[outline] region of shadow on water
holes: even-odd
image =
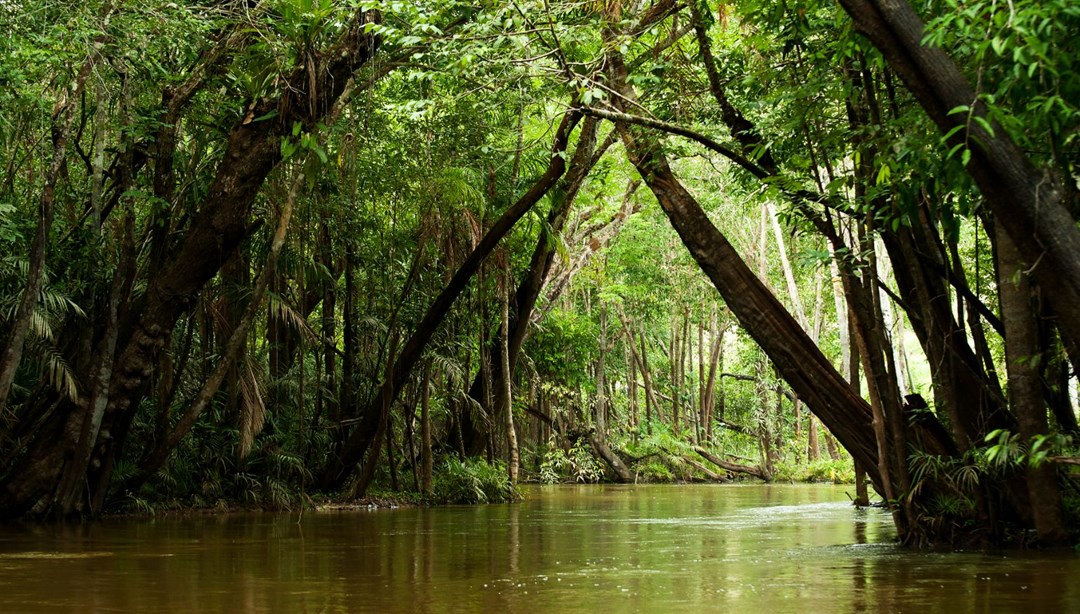
[[[852,509],[842,487],[798,485],[651,486],[568,486],[531,488],[526,502],[510,505],[304,514],[267,514],[136,521],[107,521],[85,525],[0,528],[0,612],[73,611],[223,611],[522,612],[659,612],[682,611],[853,612],[1080,611],[1080,591],[1068,580],[1080,573],[1080,558],[1070,553],[1040,554],[923,553],[895,548],[889,517],[879,510]]]

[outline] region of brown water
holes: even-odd
[[[84,526],[0,527],[0,612],[305,612],[584,612],[610,614],[625,612],[919,612],[1080,612],[1080,556],[1069,554],[918,553],[892,547],[892,529],[886,513],[852,509],[842,487],[794,485],[716,486],[561,486],[529,489],[527,501],[514,505],[295,514],[234,515],[185,519],[108,521]]]

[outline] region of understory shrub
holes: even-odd
[[[450,457],[445,460],[433,477],[431,501],[437,503],[470,504],[504,502],[520,498],[516,488],[510,483],[506,466],[500,462],[489,463],[481,458],[470,458],[463,461],[455,457]]]
[[[539,477],[540,481],[547,484],[566,482],[589,483],[599,482],[603,476],[603,467],[593,455],[591,448],[583,438],[577,441],[568,453],[553,442],[548,443],[543,453]]]

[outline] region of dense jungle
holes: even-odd
[[[351,502],[474,503],[514,499],[525,482],[844,482],[856,504],[885,506],[901,542],[913,546],[1072,546],[1079,528],[1077,370],[1080,365],[1080,58],[1070,44],[1080,35],[1080,5],[1070,0],[784,0],[326,0],[9,2],[0,5],[0,358],[0,520],[69,518],[201,508],[303,509]]]

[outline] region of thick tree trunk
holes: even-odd
[[[615,476],[616,481],[624,483],[634,482],[634,475],[626,466],[619,456],[604,442],[599,439],[594,432],[590,432],[588,438],[590,444],[596,453],[612,470]]]
[[[893,263],[893,272],[900,294],[906,298],[909,319],[929,362],[935,366],[934,390],[937,412],[949,415],[956,446],[962,453],[970,448],[973,442],[980,442],[986,433],[996,428],[1014,428],[1014,420],[1005,410],[999,386],[986,371],[967,341],[967,336],[957,322],[948,299],[949,293],[941,276],[930,269],[927,259],[944,251],[932,230],[934,224],[924,205],[919,211],[920,223],[893,233],[883,233],[883,241]],[[937,266],[945,266],[937,260]]]
[[[114,273],[106,308],[104,330],[95,350],[91,374],[91,393],[85,401],[84,415],[74,456],[65,467],[53,501],[52,510],[56,517],[65,517],[74,513],[85,484],[83,480],[93,452],[92,447],[97,438],[108,399],[112,376],[112,369],[118,334],[118,311],[128,271],[126,266],[120,266]],[[133,248],[123,259],[133,267],[134,252]]]
[[[250,327],[258,314],[270,282],[275,276],[279,259],[291,219],[293,208],[304,180],[303,174],[298,172],[280,213],[264,268],[259,276],[248,303],[241,314],[222,349],[222,355],[217,366],[204,383],[195,398],[163,440],[158,443],[139,464],[139,471],[122,485],[121,490],[135,492],[148,479],[164,466],[172,452],[195,424],[201,414],[208,407],[227,376],[236,364],[243,351]]]
[[[1044,404],[1038,364],[1041,354],[1038,342],[1038,329],[1031,300],[1031,287],[1027,280],[1028,270],[1008,235],[998,225],[997,242],[999,289],[1002,318],[1007,334],[1005,348],[1009,385],[1009,398],[1011,407],[1018,417],[1020,437],[1023,443],[1030,445],[1034,438],[1048,434],[1047,410]],[[1025,468],[1028,494],[1034,523],[1040,542],[1049,545],[1064,545],[1068,543],[1068,534],[1064,525],[1061,494],[1055,466],[1050,462],[1037,466],[1029,465]]]
[[[376,41],[365,29],[378,15],[357,10],[340,39],[321,55],[317,74],[308,74],[307,65],[282,78],[288,83],[280,97],[269,97],[253,102],[247,117],[274,117],[272,121],[242,121],[233,126],[227,138],[219,167],[188,230],[177,248],[161,259],[162,267],[154,269],[139,303],[130,307],[121,323],[109,400],[102,420],[90,467],[99,467],[86,477],[95,493],[91,500],[101,501],[130,425],[158,361],[159,354],[180,316],[190,310],[204,284],[216,275],[227,257],[254,230],[249,220],[253,204],[267,176],[281,161],[281,139],[290,135],[295,123],[313,132],[320,121],[329,123],[340,109],[339,102],[351,86],[353,73],[366,63],[375,50]],[[0,494],[0,516],[22,515],[55,488],[63,456],[72,453],[58,433],[78,428],[65,423],[82,421],[76,407],[63,403],[56,411],[60,431],[45,429],[36,434],[40,440],[53,442],[34,446],[7,479]]]

